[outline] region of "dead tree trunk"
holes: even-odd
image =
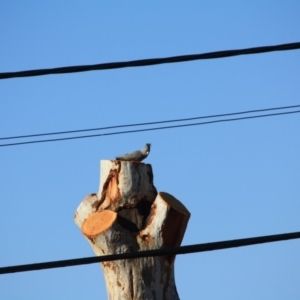
[[[153,176],[151,164],[121,161],[101,161],[101,180],[98,194],[88,195],[79,206],[75,214],[75,221],[90,244],[96,255],[105,255],[180,246],[190,215],[182,203],[169,194],[162,192],[157,193],[156,189],[153,184]],[[175,256],[164,256],[122,260],[101,263],[105,278],[109,300],[174,300],[179,299],[176,288],[174,276],[174,262]]]

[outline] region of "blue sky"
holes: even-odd
[[[4,266],[92,256],[92,251],[73,221],[73,215],[78,205],[87,194],[98,191],[99,177],[99,161],[139,148],[147,142],[152,143],[152,152],[145,162],[152,164],[155,185],[159,191],[166,191],[182,201],[192,214],[183,243],[184,245],[289,232],[300,231],[300,169],[299,114],[286,116],[105,137],[0,148],[0,199],[1,203],[0,232],[1,244],[0,265]],[[5,1],[0,2],[0,72],[89,64],[189,54],[295,42],[300,42],[300,1],[187,1],[144,2],[52,1]],[[136,68],[0,80],[0,119],[1,137],[201,116],[280,106],[300,104],[300,83],[299,50]],[[300,268],[299,253],[300,241],[296,240],[206,253],[178,256],[175,263],[175,276],[180,299],[300,299]],[[101,268],[96,264],[83,266],[5,275],[0,275],[0,295],[2,299],[106,299],[106,290]]]

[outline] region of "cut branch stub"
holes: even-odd
[[[115,212],[107,210],[108,211],[97,212],[90,215],[83,223],[81,229],[83,233],[86,237],[93,237],[106,232],[115,222],[117,218],[117,214]]]
[[[98,255],[105,255],[135,251],[137,251],[136,248],[132,249],[132,244],[136,243],[131,235],[127,235],[125,230],[117,223],[117,213],[109,210],[105,210],[91,214],[83,223],[81,229],[83,234],[89,239],[91,244],[94,251]]]
[[[137,251],[175,247],[181,244],[187,225],[190,216],[189,212],[181,202],[169,194],[164,192],[157,193],[153,183],[152,166],[141,163],[120,161],[101,161],[101,178],[99,191],[97,195],[93,194],[86,197],[76,210],[75,221],[90,244],[96,255],[103,255],[133,252]],[[158,300],[179,299],[176,288],[174,276],[174,254],[173,256],[151,257],[136,259],[121,260],[101,263],[105,277],[109,300],[149,299]]]
[[[154,201],[157,193],[156,189],[153,184],[153,176],[151,164],[146,164],[134,162],[120,161],[101,161],[101,175],[98,196],[100,200],[99,210],[109,209],[118,212],[119,208],[126,208],[135,207],[141,201],[145,201],[151,203]]]
[[[190,213],[181,202],[171,195],[164,192],[159,192],[151,208],[150,217],[149,215],[147,226],[141,231],[137,237],[142,250],[176,247],[180,246],[190,217]],[[174,258],[174,256],[168,258],[171,262]]]

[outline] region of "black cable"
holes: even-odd
[[[209,124],[225,122],[236,121],[258,118],[275,116],[291,114],[298,113],[300,112],[300,110],[295,111],[285,112],[280,113],[268,114],[253,116],[244,117],[228,119],[224,119],[204,122],[188,124],[176,125],[160,127],[141,129],[115,132],[98,134],[81,136],[61,138],[44,140],[37,140],[24,142],[5,144],[0,144],[0,147],[13,146],[29,144],[41,143],[44,142],[52,142],[70,140],[85,138],[99,137],[106,136],[122,134],[134,133],[141,132],[159,130],[169,129],[176,128],[192,126],[206,125]]]
[[[171,248],[152,250],[137,252],[117,254],[100,256],[83,258],[65,260],[31,264],[2,267],[0,269],[0,274],[4,274],[37,270],[41,270],[55,268],[73,266],[118,260],[125,259],[132,259],[150,257],[186,254],[210,251],[253,245],[300,238],[300,232],[293,232],[295,233],[290,233],[248,238],[200,244],[191,245]]]
[[[178,122],[189,121],[193,120],[211,118],[228,116],[245,114],[258,112],[278,110],[289,109],[293,108],[300,107],[300,105],[295,105],[291,106],[279,107],[272,108],[252,110],[245,111],[232,113],[221,114],[205,116],[178,119],[170,120],[158,121],[152,122],[140,123],[121,125],[117,125],[105,127],[86,129],[75,130],[65,131],[46,133],[34,134],[18,136],[4,137],[0,138],[0,140],[18,139],[22,138],[37,137],[42,136],[57,135],[74,133],[94,131],[111,129],[120,128],[151,125],[167,123]]]
[[[228,50],[212,52],[200,54],[185,55],[162,58],[158,58],[137,60],[124,62],[117,62],[89,65],[75,66],[44,69],[29,70],[25,71],[9,72],[0,73],[0,79],[4,79],[20,77],[38,76],[42,75],[57,74],[80,72],[96,70],[104,70],[120,68],[131,67],[135,67],[155,65],[169,63],[183,62],[204,59],[211,59],[229,57],[233,56],[242,55],[264,53],[274,51],[279,51],[300,49],[300,41],[295,43],[290,43],[271,46],[265,46],[249,48],[234,50]]]

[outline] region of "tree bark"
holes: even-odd
[[[153,184],[153,176],[151,164],[122,161],[101,161],[101,178],[98,194],[88,195],[79,206],[75,214],[75,221],[90,244],[96,255],[106,255],[180,246],[187,226],[190,215],[182,203],[168,193],[162,192],[157,193],[156,189]],[[150,257],[137,259],[128,259],[101,263],[105,278],[108,295],[108,299],[113,300],[154,300],[174,300],[179,299],[176,288],[174,276],[174,262],[175,256]]]

